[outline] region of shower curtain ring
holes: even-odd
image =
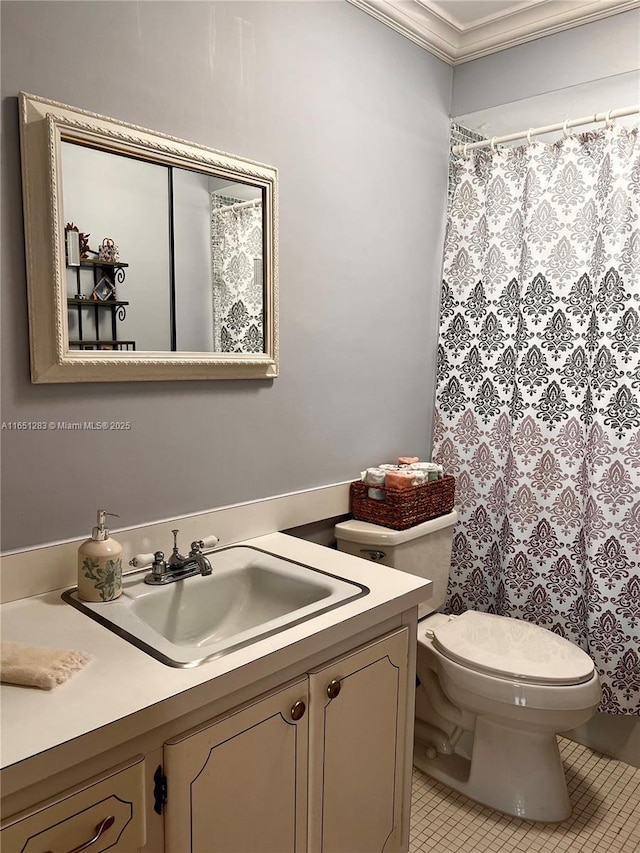
[[[533,127],[528,130],[528,131],[526,135],[528,145],[532,145],[532,141],[531,137],[534,130],[534,128]]]
[[[466,159],[468,155],[468,149],[469,143],[465,143],[463,147],[463,158],[465,158]]]
[[[562,130],[563,130],[563,135],[565,139],[568,138],[569,135],[568,120],[565,120]]]
[[[496,152],[496,147],[495,143],[498,137],[496,136],[494,136],[491,140],[490,146],[491,146],[492,151]]]
[[[605,124],[607,128],[611,128],[614,124],[611,118],[611,115],[613,111],[612,109],[607,112],[605,119]]]

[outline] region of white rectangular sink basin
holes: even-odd
[[[122,597],[110,602],[85,602],[78,598],[77,589],[66,591],[61,597],[70,604],[165,664],[177,667],[193,667],[296,625],[367,594],[368,588],[312,567],[289,560],[250,546],[230,546],[213,552],[208,556],[214,572],[206,577],[198,575],[160,586],[145,585],[144,578],[149,569],[124,576]]]

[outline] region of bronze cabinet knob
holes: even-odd
[[[333,679],[327,687],[327,694],[330,699],[334,699],[339,695],[341,688],[341,684],[339,680]]]
[[[295,702],[291,709],[291,716],[292,720],[296,721],[300,720],[303,716],[306,710],[306,706],[304,702],[299,700],[300,701]]]

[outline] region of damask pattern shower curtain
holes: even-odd
[[[214,337],[214,351],[221,352],[259,353],[264,351],[264,322],[262,207],[260,203],[252,207],[236,208],[232,202],[222,207],[218,206],[219,198],[212,194],[212,262]]]
[[[614,127],[570,137],[552,145],[541,143],[501,150],[481,149],[459,163],[446,238],[433,457],[457,477],[456,501],[461,517],[455,532],[447,610],[456,614],[470,608],[532,621],[574,641],[594,658],[604,687],[601,710],[612,713],[640,713],[640,145],[638,131]]]

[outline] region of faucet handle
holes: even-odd
[[[154,559],[154,553],[149,553],[147,554],[137,554],[129,561],[129,565],[138,568],[150,566]]]
[[[195,557],[202,553],[202,549],[205,548],[208,550],[215,548],[219,541],[218,536],[208,536],[204,539],[197,539],[191,543],[191,551],[189,551],[189,557]]]
[[[215,548],[219,540],[215,535],[212,535],[200,540],[196,540],[191,543],[191,547],[190,556],[194,556],[202,553],[202,549],[207,549],[209,550]]]

